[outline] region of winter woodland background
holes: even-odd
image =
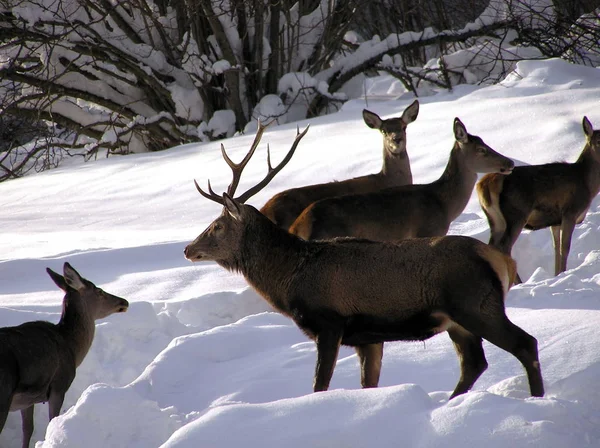
[[[395,76],[406,89],[421,97],[463,83],[474,84],[498,82],[522,59],[558,57],[580,64],[595,66],[599,61],[599,0],[299,0],[0,0],[0,181],[21,176],[28,171],[57,166],[66,155],[87,159],[102,156],[160,150],[185,143],[213,140],[255,128],[257,119],[284,123],[337,111],[353,92],[367,92],[370,79],[384,72]]]
[[[34,438],[38,448],[269,447],[366,447],[457,448],[466,446],[504,447],[593,448],[600,446],[600,198],[596,198],[573,236],[567,271],[554,278],[550,231],[524,232],[512,251],[525,282],[512,288],[505,301],[510,319],[537,338],[547,396],[531,399],[521,365],[512,356],[486,343],[484,347],[490,366],[469,394],[447,401],[459,375],[456,354],[445,334],[423,343],[386,343],[380,388],[360,390],[358,358],[348,347],[341,349],[329,393],[312,394],[315,347],[290,320],[276,313],[239,276],[211,263],[188,263],[182,249],[217,216],[221,208],[197,195],[192,178],[221,189],[230,182],[230,171],[221,158],[219,138],[247,133],[223,142],[235,161],[248,151],[257,119],[281,123],[268,129],[242,180],[249,185],[264,177],[266,144],[278,162],[301,127],[312,125],[290,164],[250,202],[257,207],[285,188],[373,173],[381,167],[381,137],[362,123],[361,109],[368,107],[385,118],[397,116],[418,96],[421,104],[418,119],[407,128],[408,149],[415,183],[432,182],[444,170],[453,141],[451,121],[458,115],[470,131],[518,164],[576,160],[584,142],[581,121],[585,114],[600,129],[599,1],[406,0],[329,2],[176,0],[172,1],[64,0],[0,0],[0,180],[10,180],[0,185],[0,327],[38,319],[59,321],[62,294],[45,273],[46,266],[59,271],[66,260],[101,288],[130,300],[129,312],[98,321],[94,343],[66,397],[61,415],[48,424],[46,405],[36,405]],[[474,194],[462,215],[451,226],[450,232],[487,240],[490,230]],[[20,414],[12,412],[0,437],[0,447],[21,446]]]

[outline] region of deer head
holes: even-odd
[[[384,141],[384,147],[386,151],[394,155],[399,155],[406,152],[406,131],[407,125],[416,120],[419,112],[419,103],[416,99],[411,105],[406,108],[401,117],[397,118],[392,118],[383,120],[376,114],[366,109],[363,110],[363,118],[365,122],[370,128],[379,130],[382,133]]]
[[[208,199],[224,206],[221,215],[209,225],[207,229],[185,248],[184,253],[186,258],[191,261],[215,261],[227,267],[233,267],[237,258],[236,252],[241,246],[248,224],[247,215],[251,215],[250,211],[245,209],[252,207],[245,206],[244,202],[264,188],[273,178],[289,161],[293,155],[300,141],[306,134],[309,129],[308,125],[301,134],[298,129],[295,139],[290,149],[284,158],[274,169],[270,161],[270,152],[268,148],[267,156],[268,171],[265,177],[257,184],[236,198],[233,198],[243,170],[255,151],[266,127],[259,124],[259,129],[248,153],[239,164],[235,164],[227,155],[222,144],[221,149],[223,157],[232,170],[233,179],[227,190],[221,197],[212,190],[209,180],[208,185],[209,193],[204,192],[194,180],[194,182],[199,193]]]
[[[480,137],[472,135],[468,133],[465,126],[458,117],[454,119],[454,132],[456,143],[464,156],[465,162],[471,171],[477,173],[499,173],[507,175],[511,173],[514,167],[514,162],[510,159],[500,154],[487,145]]]
[[[88,315],[94,320],[101,319],[113,314],[127,311],[129,304],[127,300],[121,298],[106,292],[81,276],[69,263],[65,263],[63,267],[63,277],[47,267],[47,272],[57,286],[61,289],[68,295],[73,294],[78,296],[80,302],[84,305]]]

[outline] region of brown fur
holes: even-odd
[[[462,213],[470,198],[479,172],[501,172],[508,174],[514,165],[511,160],[499,154],[483,142],[481,138],[468,134],[463,124],[456,118],[454,124],[454,130],[456,141],[450,155],[447,167],[441,177],[431,184],[400,186],[366,194],[349,195],[317,201],[305,209],[290,228],[290,232],[304,239],[324,239],[341,236],[351,236],[380,241],[394,241],[406,238],[445,235],[452,221]]]
[[[191,261],[213,260],[227,269],[241,272],[252,287],[277,310],[289,317],[317,344],[317,361],[314,380],[314,391],[327,390],[332,375],[340,344],[356,347],[361,367],[361,384],[365,387],[377,386],[381,366],[382,344],[387,341],[428,339],[441,331],[448,331],[460,359],[461,377],[451,397],[468,391],[487,366],[482,346],[482,337],[519,358],[527,371],[532,395],[543,396],[543,384],[538,362],[537,341],[507,319],[504,309],[505,283],[512,269],[508,257],[477,240],[462,236],[408,239],[395,244],[348,238],[341,238],[325,241],[304,241],[278,227],[251,206],[241,204],[224,195],[225,207],[222,214],[195,240],[186,247],[185,256]]]
[[[57,285],[66,292],[63,302],[63,313],[58,324],[42,321],[28,322],[18,326],[0,328],[0,433],[3,428],[9,411],[21,410],[23,434],[22,448],[28,448],[33,431],[34,404],[49,401],[49,420],[60,413],[65,395],[75,377],[76,369],[84,359],[93,341],[95,328],[95,320],[105,317],[113,313],[126,311],[129,303],[125,300],[107,293],[81,277],[67,262],[64,268],[64,277],[48,269],[48,273]]]
[[[318,200],[348,194],[355,194],[375,191],[392,186],[410,184],[412,183],[412,176],[409,159],[406,150],[406,126],[417,118],[419,104],[417,100],[408,106],[401,117],[384,120],[372,112],[366,110],[362,113],[367,126],[381,131],[384,139],[383,152],[384,163],[381,172],[342,181],[319,184],[285,190],[277,194],[267,201],[260,211],[272,221],[282,228],[287,230],[307,206]]]
[[[571,238],[574,226],[582,221],[593,199],[600,189],[600,131],[594,131],[588,119],[584,116],[583,125],[587,141],[576,163],[553,163],[516,167],[511,175],[506,177],[490,174],[483,177],[477,185],[477,191],[482,208],[487,216],[491,231],[490,244],[509,254],[523,228],[535,230],[551,226],[554,239],[555,253],[555,276],[566,270]]]

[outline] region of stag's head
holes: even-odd
[[[514,162],[510,159],[497,152],[489,146],[479,137],[468,133],[465,126],[458,117],[454,119],[454,132],[456,143],[463,155],[463,158],[470,170],[476,173],[498,173],[507,175],[511,173],[514,167]]]
[[[184,253],[185,257],[192,262],[201,261],[215,261],[227,268],[234,268],[238,265],[239,254],[247,230],[251,222],[257,219],[258,210],[243,203],[264,188],[272,179],[289,161],[293,155],[300,141],[307,133],[309,126],[301,133],[297,131],[296,137],[290,149],[284,158],[276,167],[272,167],[270,159],[270,150],[267,151],[268,172],[260,182],[234,199],[234,194],[239,182],[243,170],[255,151],[266,127],[259,124],[257,134],[249,151],[242,161],[236,164],[228,157],[222,144],[221,149],[223,157],[232,170],[233,179],[226,192],[221,196],[216,194],[208,181],[208,193],[202,190],[194,180],[195,185],[199,193],[206,198],[223,205],[223,210],[220,216],[215,220],[192,242],[185,248]]]
[[[406,153],[406,133],[407,125],[416,120],[419,110],[419,103],[416,99],[413,103],[406,108],[401,117],[386,119],[382,119],[376,114],[366,109],[363,110],[363,118],[366,124],[371,128],[379,130],[382,134],[384,141],[384,149],[394,155],[400,155]]]

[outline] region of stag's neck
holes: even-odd
[[[387,187],[399,185],[412,184],[412,175],[408,153],[404,151],[399,154],[395,154],[388,150],[384,149],[382,169],[379,174],[385,182]]]
[[[582,167],[584,177],[589,190],[594,197],[600,189],[600,161],[598,161],[594,154],[593,149],[588,142],[585,146],[576,163]]]
[[[446,205],[449,221],[456,219],[462,212],[470,199],[477,180],[477,174],[469,169],[462,156],[460,147],[456,143],[451,152],[448,163],[445,170],[442,175],[432,186],[434,190],[441,200]]]
[[[76,366],[79,366],[88,352],[92,344],[95,331],[95,322],[88,308],[83,300],[75,293],[69,292],[63,302],[63,309],[61,318],[57,326],[60,332],[63,336],[72,352],[75,360]]]
[[[289,293],[290,285],[294,278],[295,273],[302,264],[303,257],[307,243],[299,238],[294,236],[274,225],[265,218],[260,220],[259,224],[246,229],[246,235],[243,239],[243,246],[240,251],[239,258],[231,268],[242,273],[251,286],[276,309],[286,315],[289,311]]]

